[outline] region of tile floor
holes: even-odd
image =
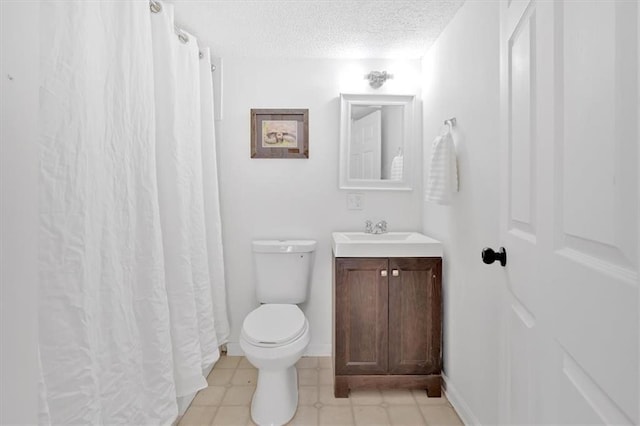
[[[461,421],[445,397],[439,398],[427,398],[425,391],[394,390],[382,391],[352,391],[349,398],[337,399],[333,397],[331,357],[304,357],[297,363],[299,383],[299,402],[296,414],[289,424],[294,425],[427,425],[462,425]],[[250,405],[257,378],[257,370],[243,357],[224,356],[218,362],[208,378],[209,387],[198,393],[186,413],[179,422],[179,426],[222,425],[253,425],[250,416]]]

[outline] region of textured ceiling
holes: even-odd
[[[464,0],[254,0],[199,1],[191,0],[174,0],[176,23],[185,30],[194,34],[202,43],[211,47],[213,55],[225,57],[338,58],[421,58],[449,22]]]

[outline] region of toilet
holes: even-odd
[[[296,364],[308,346],[310,339],[309,324],[304,314],[297,305],[307,300],[311,277],[313,253],[317,244],[315,240],[255,240],[252,244],[254,271],[257,300],[262,304],[248,314],[244,320],[240,337],[240,346],[249,362],[258,369],[257,386],[251,403],[251,417],[257,425],[283,425],[293,418],[297,408],[298,398],[298,385]]]

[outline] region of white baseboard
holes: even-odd
[[[445,384],[444,392],[447,398],[465,425],[468,426],[474,425],[481,426],[481,424],[475,416],[468,405],[461,396],[453,384],[446,375],[443,374],[442,377]]]
[[[332,348],[331,344],[310,344],[305,352],[304,356],[332,356]],[[244,356],[244,353],[238,342],[227,342],[227,355],[232,356]]]

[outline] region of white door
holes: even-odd
[[[638,241],[639,237],[638,152],[639,91],[638,86],[638,2],[621,0],[555,1],[510,0],[502,3],[501,20],[502,149],[501,154],[501,243],[507,250],[507,288],[505,292],[501,390],[501,420],[510,424],[636,424],[640,421],[638,403],[639,354]]]
[[[350,179],[381,179],[381,111],[377,110],[369,114],[356,120],[352,120],[352,133],[350,149]]]

